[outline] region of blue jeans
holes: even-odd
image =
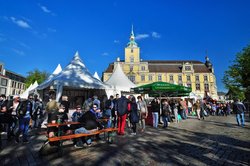
[[[183,120],[187,119],[186,110],[187,109],[182,109],[181,112],[181,117]]]
[[[19,120],[19,129],[17,133],[17,137],[19,137],[20,134],[23,133],[23,141],[27,141],[28,133],[30,118],[31,117],[21,117]]]
[[[79,134],[83,133],[88,134],[90,133],[88,130],[83,127],[79,128],[75,130],[75,134]],[[82,145],[83,143],[81,138],[79,139],[78,140],[76,144],[78,145]],[[90,138],[86,138],[88,139],[84,141],[88,144],[92,143],[91,142],[91,139]]]
[[[164,125],[163,127],[168,127],[168,117],[164,115],[162,115],[162,118]]]
[[[236,120],[238,125],[240,125],[240,121],[241,122],[241,126],[244,127],[245,123],[244,118],[244,112],[240,114],[236,114]]]
[[[158,112],[152,112],[153,120],[153,127],[157,128],[158,126]]]

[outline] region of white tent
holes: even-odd
[[[25,99],[27,99],[29,94],[31,93],[29,92],[31,92],[35,89],[37,89],[35,88],[39,85],[38,84],[36,80],[35,83],[31,84],[25,91],[25,92],[20,95],[20,98]]]
[[[112,74],[109,79],[104,83],[106,83],[113,86],[115,90],[120,92],[124,91],[126,92],[130,92],[130,89],[136,87],[136,86],[133,82],[132,83],[129,79],[125,74],[122,69],[119,63],[118,61],[114,67],[114,70]]]
[[[37,87],[38,90],[44,89],[44,88],[48,87],[48,83],[49,85],[51,81],[53,77],[54,77],[59,74],[62,70],[61,66],[59,63],[56,68],[53,72],[48,78],[47,80],[46,80]]]
[[[44,83],[42,83],[42,86],[38,86],[38,90],[44,89],[50,86],[53,86],[56,90],[57,88],[57,96],[56,98],[58,102],[63,92],[63,87],[75,88],[96,89],[109,89],[112,87],[108,85],[93,77],[83,63],[77,51],[71,62],[58,74],[53,77],[49,80]]]
[[[52,74],[47,78],[50,79],[61,72],[62,70],[61,65],[59,63],[56,68]]]
[[[29,92],[33,84],[31,84],[21,95],[20,93],[20,98],[24,99],[28,99],[27,98],[29,94]]]
[[[93,76],[95,78],[99,80],[101,80],[97,72],[95,72]]]

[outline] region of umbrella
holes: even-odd
[[[191,92],[191,88],[179,85],[177,85],[165,82],[154,82],[152,83],[140,86],[133,88],[133,90],[135,93],[146,94],[158,94],[162,95],[163,94],[167,96],[180,96],[182,95],[187,96]]]
[[[169,97],[173,97],[188,96],[191,91],[191,88],[179,85],[177,85],[165,82],[154,82],[152,83],[136,87],[132,89],[135,93],[146,94],[148,94],[154,96],[159,95],[161,101],[161,98],[163,96]],[[161,108],[161,102],[160,103],[160,110]]]

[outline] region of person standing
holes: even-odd
[[[50,91],[50,101],[47,103],[46,108],[46,112],[48,115],[48,117],[47,122],[50,123],[56,123],[58,117],[59,109],[59,104],[55,99],[56,96],[55,91]],[[54,136],[55,134],[55,132],[56,128],[51,127],[49,128],[48,129],[49,138]]]
[[[136,135],[136,132],[137,124],[139,121],[138,110],[138,106],[136,102],[136,100],[134,96],[131,96],[130,103],[130,110],[131,108],[130,115],[130,120],[132,127],[131,126],[132,130],[131,136],[132,135]]]
[[[196,114],[199,121],[201,117],[201,115],[200,117],[201,111],[201,104],[199,98],[194,105],[193,106],[193,107],[196,112]]]
[[[70,105],[70,102],[68,100],[68,96],[62,96],[61,106],[62,105],[63,105],[65,109],[64,113],[67,115],[68,118],[69,109]],[[64,116],[65,116],[65,115],[64,114]]]
[[[114,104],[112,111],[111,109],[112,113],[112,116],[113,120],[112,119],[114,129],[116,126],[117,128],[117,115],[116,108],[115,107],[117,102],[120,97],[119,98],[119,94],[116,94],[116,97],[113,101],[113,106]]]
[[[160,105],[159,101],[160,103],[159,99],[156,98],[155,97],[151,103],[152,114],[153,120],[153,127],[157,128],[158,126],[158,125],[159,119],[158,121],[160,110]]]
[[[20,97],[16,95],[13,98],[13,100],[10,100],[7,105],[7,111],[8,113],[11,117],[11,124],[9,128],[9,131],[11,131],[11,135],[14,135],[15,129],[17,129],[19,124],[18,111],[17,113],[20,103],[21,105]]]
[[[115,109],[117,113],[118,117],[118,135],[125,135],[125,129],[126,121],[127,113],[128,99],[124,96],[120,96],[122,97],[118,99],[115,106]]]
[[[25,100],[20,103],[20,106],[21,107],[17,108],[17,112],[19,120],[19,128],[16,134],[15,139],[16,142],[19,143],[19,137],[22,132],[23,136],[23,143],[28,143],[28,133],[29,125],[32,113],[33,104],[32,103],[33,97],[34,96],[30,95],[28,96],[28,100]]]
[[[180,99],[180,114],[182,119],[185,120],[187,119],[187,116],[186,112],[187,108],[186,102],[182,99]]]
[[[111,95],[109,99],[105,102],[104,115],[102,115],[106,118],[108,118],[107,124],[107,128],[111,128],[112,126],[112,110],[114,106],[113,102],[113,98],[115,98]]]
[[[239,127],[241,125],[243,128],[245,124],[244,115],[244,111],[246,111],[246,108],[243,103],[238,100],[240,99],[235,99],[233,105],[233,111],[236,112],[236,120]]]
[[[167,101],[168,100],[163,100],[162,115],[163,125],[164,123],[163,128],[167,128],[168,126],[169,118],[171,111],[170,107]]]
[[[145,121],[145,120],[148,116],[148,111],[146,102],[143,100],[141,96],[138,96],[137,99],[138,99],[137,103],[138,109],[138,113],[141,125],[142,130],[141,130],[142,132],[145,131],[145,126],[146,128]]]
[[[42,102],[38,97],[38,95],[34,95],[33,107],[32,116],[32,128],[40,128],[41,126],[43,115],[44,107]]]

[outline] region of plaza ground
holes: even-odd
[[[147,126],[147,130],[143,133],[139,133],[135,136],[130,135],[128,128],[125,136],[115,136],[114,144],[108,144],[103,141],[95,143],[90,147],[86,147],[79,149],[74,148],[71,141],[64,142],[64,152],[62,157],[58,157],[57,152],[43,156],[39,156],[38,151],[46,139],[45,134],[36,134],[31,131],[30,144],[16,144],[14,141],[8,142],[3,138],[4,149],[1,150],[0,155],[1,165],[58,165],[62,166],[67,165],[148,165],[195,165],[199,166],[206,165],[226,165],[230,166],[239,165],[247,166],[250,165],[250,129],[249,116],[245,116],[246,126],[243,128],[236,125],[235,116],[233,115],[227,117],[215,116],[208,117],[204,120],[199,121],[195,117],[191,117],[187,120],[181,122],[177,124],[172,122],[166,130],[160,127],[157,129]]]

